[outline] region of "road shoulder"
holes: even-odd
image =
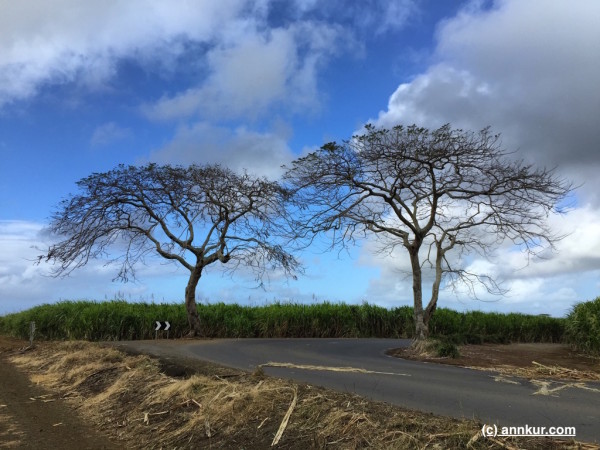
[[[67,450],[72,449],[115,449],[122,448],[78,417],[72,408],[65,404],[63,399],[54,392],[43,388],[30,382],[28,375],[16,367],[9,361],[7,357],[11,352],[4,350],[0,355],[0,448],[19,448],[38,449],[58,448]]]

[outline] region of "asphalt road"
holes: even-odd
[[[118,346],[129,347],[148,354],[193,357],[232,367],[250,371],[263,364],[266,374],[362,395],[372,400],[383,401],[403,407],[459,418],[476,419],[484,423],[499,426],[576,427],[576,440],[600,443],[600,383],[582,383],[552,382],[545,386],[520,378],[501,377],[493,373],[443,365],[403,360],[385,355],[385,350],[409,345],[409,340],[370,339],[220,339],[203,341],[170,341],[166,340],[119,342]],[[322,370],[294,367],[273,367],[264,364],[270,363],[345,368],[364,369],[367,373]]]

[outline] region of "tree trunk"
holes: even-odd
[[[440,287],[443,273],[442,266],[442,261],[444,253],[439,244],[437,247],[436,266],[435,265],[436,273],[435,278],[432,287],[432,291],[431,298],[426,308],[424,316],[424,323],[428,326],[430,320],[437,307],[437,303],[439,296]]]
[[[425,320],[425,316],[422,303],[422,273],[418,254],[419,252],[420,244],[416,242],[409,248],[413,279],[414,316],[415,326],[415,341],[423,341],[427,339],[429,335],[428,324],[428,320]]]
[[[429,335],[428,323],[429,323],[424,314],[422,308],[419,313],[415,312],[415,341],[420,342],[427,340]]]
[[[201,324],[197,309],[195,298],[196,288],[201,277],[202,267],[196,266],[191,272],[189,280],[185,290],[185,303],[190,329],[188,336],[191,337],[200,336],[201,332]]]

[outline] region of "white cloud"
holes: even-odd
[[[275,106],[285,106],[287,111],[305,112],[318,109],[317,69],[327,57],[336,52],[341,43],[342,29],[334,24],[325,25],[306,22],[299,22],[285,28],[259,30],[255,21],[246,21],[246,27],[238,24],[223,31],[222,41],[205,55],[210,75],[197,86],[171,96],[164,96],[155,103],[143,105],[143,112],[153,120],[172,120],[198,115],[212,120],[244,117],[250,119],[256,119]]]
[[[273,0],[208,0],[204,1],[176,0],[168,3],[137,0],[86,1],[60,0],[51,3],[37,1],[4,3],[0,20],[0,106],[16,100],[34,97],[45,85],[76,83],[97,87],[107,84],[117,73],[118,62],[125,58],[133,59],[144,67],[161,68],[166,74],[184,63],[188,71],[197,71],[197,82],[180,92],[165,93],[155,105],[147,104],[144,109],[148,115],[157,118],[177,118],[197,113],[219,117],[256,116],[271,104],[282,105],[297,111],[318,108],[317,69],[324,61],[341,48],[360,47],[354,31],[325,4],[281,4]],[[385,7],[345,8],[344,18],[349,14],[356,20],[367,20],[371,27],[380,22],[384,29],[395,29],[405,22],[412,0],[398,0]],[[281,15],[282,22],[275,26],[268,22],[272,13]]]
[[[288,79],[296,69],[297,54],[293,36],[280,30],[276,30],[270,36],[252,35],[230,47],[212,49],[206,57],[212,72],[206,82],[200,87],[190,89],[171,98],[165,97],[147,109],[148,116],[155,119],[170,119],[188,116],[195,113],[210,117],[236,117],[243,115],[255,116],[266,109],[271,103],[281,101],[285,98]]]
[[[124,59],[134,60],[143,67],[162,72],[167,78],[177,68],[185,67],[196,79],[179,90],[164,93],[154,100],[147,101],[142,108],[147,116],[161,121],[199,115],[205,119],[256,118],[274,106],[286,112],[313,112],[319,108],[318,71],[337,52],[350,50],[355,54],[362,52],[361,36],[402,28],[417,11],[414,0],[351,2],[315,2],[311,1],[281,2],[274,0],[175,0],[168,3],[137,0],[86,1],[58,0],[51,3],[39,1],[4,2],[0,19],[0,107],[16,100],[32,98],[46,86],[76,84],[97,88],[107,88],[118,71],[118,63]]]
[[[52,303],[62,299],[76,300],[80,299],[101,300],[115,297],[119,292],[119,297],[134,300],[142,299],[149,301],[153,296],[157,301],[182,299],[186,279],[179,276],[186,273],[173,265],[166,266],[156,262],[165,262],[158,259],[150,260],[148,266],[140,265],[137,273],[140,280],[136,283],[124,283],[112,281],[119,269],[114,265],[106,265],[106,260],[92,260],[84,267],[75,271],[66,278],[56,278],[51,275],[52,265],[45,263],[35,264],[36,259],[50,244],[42,223],[23,221],[0,221],[0,294],[0,314],[20,311],[42,303]],[[171,284],[174,279],[180,284],[174,286]]]
[[[597,131],[600,127],[600,92],[596,87],[600,64],[600,27],[600,3],[582,0],[567,3],[559,1],[540,2],[517,0],[497,0],[491,5],[485,2],[471,2],[456,16],[439,25],[432,65],[424,72],[398,87],[390,98],[387,110],[381,112],[374,122],[385,127],[401,123],[436,127],[449,122],[455,127],[478,129],[488,125],[502,134],[504,146],[533,163],[557,167],[561,174],[586,184],[578,191],[578,206],[563,216],[550,216],[552,230],[568,236],[557,244],[555,253],[545,252],[542,259],[526,260],[523,254],[508,243],[499,248],[492,262],[473,256],[466,262],[471,270],[491,274],[505,281],[503,287],[510,289],[507,296],[494,299],[481,287],[475,292],[483,301],[468,301],[466,295],[455,296],[446,291],[441,293],[440,304],[456,308],[564,314],[573,303],[597,296],[597,278],[600,273],[600,213],[598,209],[600,186],[597,175],[600,168],[600,141]],[[391,258],[380,262],[381,278],[372,280],[371,289],[386,298],[408,299],[412,304],[411,279],[399,282],[397,268],[407,264]]]
[[[541,6],[537,1],[503,0],[494,2],[492,7],[486,8],[483,2],[473,2],[455,17],[441,24],[437,34],[438,43],[434,56],[435,63],[424,73],[417,74],[411,82],[401,84],[390,98],[387,110],[380,113],[375,122],[388,126],[399,122],[434,127],[448,122],[457,127],[476,130],[488,125],[502,134],[505,147],[518,150],[528,160],[550,166],[557,165],[563,173],[585,184],[580,192],[597,201],[600,183],[596,174],[600,165],[598,130],[600,126],[600,91],[596,89],[597,75],[600,71],[600,29],[600,3],[584,0],[570,2],[550,1]]]
[[[124,283],[112,280],[118,272],[118,264],[107,265],[107,260],[92,260],[85,266],[74,271],[66,278],[50,277],[52,266],[46,263],[33,264],[51,243],[42,223],[22,221],[0,221],[0,277],[0,315],[27,309],[43,303],[53,303],[60,300],[75,300],[86,299],[99,301],[116,298],[132,301],[170,301],[183,302],[184,290],[189,273],[177,264],[172,264],[157,256],[146,258],[146,264],[138,264],[136,272],[138,278],[136,282]],[[306,295],[301,294],[295,282],[283,279],[277,274],[271,274],[264,290],[258,288],[254,276],[250,271],[242,269],[232,277],[223,274],[223,266],[216,264],[208,267],[197,288],[197,297],[211,302],[222,301],[238,302],[247,299],[256,302],[272,301],[289,299],[295,301],[305,299]],[[115,255],[119,250],[117,245],[114,249]]]
[[[183,164],[223,164],[232,169],[238,171],[246,170],[250,173],[271,178],[277,178],[282,172],[281,165],[288,163],[293,158],[293,154],[287,145],[288,131],[285,126],[277,127],[275,131],[261,133],[242,127],[233,130],[223,127],[215,126],[205,122],[200,122],[191,126],[180,126],[171,142],[150,154],[149,160],[158,163]]]
[[[507,242],[497,249],[490,260],[484,259],[477,255],[463,258],[462,266],[470,272],[492,276],[502,283],[501,287],[508,290],[505,296],[490,295],[482,285],[475,286],[475,298],[470,298],[468,290],[464,285],[455,292],[448,288],[441,290],[439,305],[461,309],[479,309],[491,311],[518,311],[536,313],[547,313],[559,316],[565,314],[574,303],[594,298],[598,295],[598,278],[600,274],[600,210],[589,204],[573,209],[562,215],[551,215],[549,221],[551,228],[558,234],[565,235],[564,239],[558,241],[554,252],[547,251],[538,258],[527,259],[526,255]],[[413,303],[412,282],[408,252],[401,246],[388,255],[377,254],[378,244],[374,239],[368,239],[361,249],[360,264],[380,268],[380,276],[371,279],[366,296],[388,306]],[[425,268],[423,275],[423,298],[425,304],[429,299],[433,274],[431,269]]]
[[[37,223],[20,221],[0,221],[0,245],[3,250],[0,254],[0,297],[3,302],[2,308],[6,308],[6,304],[9,304],[16,310],[22,302],[27,302],[33,299],[43,297],[47,292],[45,288],[47,278],[43,277],[46,272],[43,267],[34,265],[34,261],[39,253],[34,247],[43,245],[38,235],[42,229],[42,225]]]
[[[555,251],[546,251],[538,258],[532,259],[528,262],[522,253],[509,248],[504,248],[498,255],[499,264],[497,270],[504,277],[517,279],[535,277],[547,278],[568,274],[579,274],[587,272],[600,270],[600,211],[589,204],[574,209],[563,215],[551,215],[549,219],[550,227],[558,234],[566,237],[557,242]]]
[[[536,313],[565,314],[573,303],[596,297],[594,281],[600,273],[600,214],[598,207],[600,184],[597,175],[600,165],[600,152],[596,151],[600,143],[600,92],[595,88],[600,66],[600,29],[596,26],[600,19],[600,3],[587,1],[563,2],[546,2],[543,7],[537,2],[517,0],[496,1],[488,10],[478,2],[471,3],[458,15],[440,25],[434,64],[411,81],[400,85],[390,98],[387,110],[381,112],[375,122],[383,126],[412,123],[433,127],[449,122],[456,127],[476,129],[489,125],[503,134],[504,147],[519,150],[519,155],[537,164],[557,166],[562,174],[585,184],[579,191],[579,205],[563,216],[551,216],[549,222],[555,232],[568,235],[557,244],[555,253],[546,252],[541,259],[526,260],[524,254],[507,244],[498,249],[492,261],[482,260],[476,256],[467,263],[470,270],[491,275],[504,280],[503,287],[510,290],[507,296],[494,299],[480,286],[475,293],[483,301],[467,301],[465,295],[454,296],[446,290],[440,294],[440,305],[457,308],[508,311],[515,310]],[[408,258],[405,254],[403,263],[398,257],[372,263],[381,267],[381,277],[372,280],[370,291],[381,298],[412,303],[411,278],[401,280],[398,268],[406,269]]]
[[[246,2],[241,0],[206,0],[200,5],[195,1],[175,0],[168,3],[137,0],[87,1],[59,0],[50,3],[42,1],[3,2],[0,22],[0,105],[18,99],[32,97],[43,84],[64,83],[80,80],[86,82],[102,82],[115,73],[115,65],[118,59],[127,56],[134,56],[141,60],[147,59],[157,63],[167,63],[183,51],[182,40],[210,41],[223,26],[241,12]]]

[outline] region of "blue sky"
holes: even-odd
[[[457,127],[476,130],[488,125],[503,135],[503,144],[531,163],[553,167],[581,186],[576,192],[573,208],[563,216],[549,218],[556,231],[571,233],[550,253],[526,266],[521,254],[509,245],[498,249],[492,262],[474,256],[464,261],[470,267],[499,277],[510,290],[508,296],[495,299],[480,291],[478,301],[449,291],[441,294],[440,305],[454,308],[563,314],[576,302],[593,298],[600,294],[600,178],[600,91],[597,87],[600,70],[600,3],[593,0],[560,0],[446,1],[390,0],[353,1],[277,0],[161,1],[123,0],[79,2],[75,0],[0,2],[0,196],[0,314],[62,299],[114,297],[118,292],[131,299],[181,301],[186,273],[158,262],[139,269],[137,284],[111,282],[117,270],[98,261],[64,279],[49,278],[48,267],[30,263],[47,243],[42,231],[56,203],[75,190],[75,182],[90,173],[108,170],[120,163],[219,163],[271,177],[280,175],[280,166],[328,141],[348,138],[368,121],[388,127],[400,123],[436,127],[448,122]],[[406,278],[407,258],[401,251],[385,258],[374,254],[374,242],[366,241],[346,254],[327,254],[314,249],[301,254],[307,273],[297,281],[274,280],[262,291],[243,273],[229,278],[213,267],[202,279],[197,292],[202,300],[261,303],[275,300],[307,302],[324,300],[373,303],[389,306],[411,304],[410,280]]]

